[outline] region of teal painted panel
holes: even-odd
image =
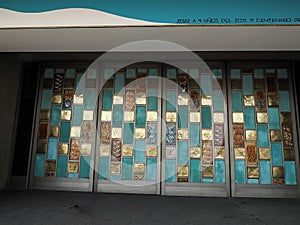
[[[113,109],[113,127],[122,127],[123,119],[123,106],[114,106]]]
[[[195,146],[199,147],[200,145],[200,125],[198,124],[190,124],[190,146]]]
[[[66,78],[75,78],[76,72],[76,70],[74,69],[66,69]]]
[[[89,178],[90,172],[90,166],[91,160],[91,156],[81,156],[80,159],[80,178]]]
[[[260,183],[263,184],[270,184],[272,183],[271,178],[271,168],[270,161],[268,160],[260,160],[259,164],[260,178]]]
[[[147,106],[149,111],[157,111],[158,109],[158,100],[157,95],[158,97],[158,91],[154,89],[149,89],[148,94],[148,104]]]
[[[149,76],[152,77],[157,77],[158,75],[158,69],[149,69]]]
[[[281,143],[271,142],[271,149],[272,161],[272,165],[275,166],[282,166],[283,162],[282,161],[282,148]]]
[[[123,74],[116,74],[115,77],[115,81],[114,88],[115,94],[122,94],[124,93],[124,89],[123,89],[125,85],[125,79]]]
[[[209,107],[203,107],[202,106],[201,111],[202,109],[201,114],[202,128],[205,129],[211,129],[212,127],[212,117],[211,108]]]
[[[244,119],[245,129],[256,129],[255,114],[255,108],[253,107],[245,107],[244,110]]]
[[[213,69],[213,73],[215,77],[215,78],[220,79],[222,79],[222,69]]]
[[[53,107],[52,105],[51,116],[50,122],[51,126],[59,126],[60,122],[61,110],[61,106],[59,105],[54,105]]]
[[[286,161],[284,162],[285,174],[285,181],[287,185],[295,185],[297,184],[296,173],[296,166],[294,161]]]
[[[232,90],[231,94],[232,96],[232,111],[235,112],[242,112],[243,105],[242,104],[242,92],[238,90]]]
[[[215,182],[218,183],[225,183],[226,179],[226,175],[225,162],[224,160],[215,160],[214,171],[215,169]]]
[[[213,183],[213,179],[211,178],[203,178],[202,181],[204,183]]]
[[[94,109],[96,103],[95,100],[95,90],[87,90],[85,96],[85,109],[92,110]]]
[[[176,159],[167,159],[166,162],[166,182],[176,182],[176,172],[177,174],[176,165]]]
[[[78,179],[78,174],[76,173],[69,173],[68,176],[68,178],[74,179]]]
[[[50,109],[51,105],[52,95],[52,90],[50,89],[43,89],[42,96],[41,109]]]
[[[243,94],[246,95],[253,95],[253,86],[252,75],[243,75],[242,83],[243,87]]]
[[[237,79],[241,78],[240,69],[231,69],[231,79]]]
[[[104,69],[104,78],[106,79],[110,79],[114,74],[114,69]]]
[[[137,140],[135,141],[134,152],[134,156],[135,162],[145,162],[146,149],[145,145],[145,141],[143,140]]]
[[[287,91],[279,91],[279,101],[280,111],[283,112],[289,112],[291,111],[290,107],[290,103],[289,92]]]
[[[44,73],[44,77],[47,78],[53,78],[54,74],[54,69],[52,68],[46,68]]]
[[[247,182],[249,184],[259,184],[259,180],[257,179],[248,179]]]
[[[134,124],[132,123],[124,123],[124,128],[123,143],[126,144],[133,144],[134,136]]]
[[[243,160],[235,160],[234,166],[235,168],[235,183],[240,184],[245,184],[246,180],[246,174],[245,169],[246,171],[245,165],[245,161]]]
[[[221,90],[215,90],[213,93],[213,108],[214,112],[223,112],[224,110],[224,98],[223,94]]]
[[[126,69],[126,78],[136,78],[136,70],[134,69]]]
[[[254,69],[254,78],[258,79],[256,78],[260,79],[258,78],[263,79],[264,77],[264,70],[262,69]]]
[[[44,177],[45,161],[45,154],[36,154],[35,162],[34,175],[36,177]]]
[[[202,75],[201,78],[201,89],[203,94],[206,95],[211,95],[212,93],[211,88],[212,90],[211,80],[211,76],[209,75]]]
[[[83,106],[81,105],[75,105],[73,110],[73,114],[72,125],[75,126],[80,126],[82,125],[83,117]]]
[[[189,118],[188,114],[189,115],[188,111],[188,107],[178,107],[178,128],[188,128],[188,116]]]
[[[146,180],[149,181],[156,181],[157,179],[157,159],[155,158],[147,158],[146,161]]]
[[[172,90],[167,90],[166,93],[166,111],[176,111],[176,91]]]
[[[168,69],[167,72],[167,78],[172,79],[176,79],[177,73],[176,74],[176,69]]]
[[[178,144],[178,164],[188,164],[188,142],[186,141],[179,141]]]
[[[56,175],[57,177],[62,178],[66,178],[67,176],[68,159],[68,156],[66,155],[61,155],[59,156],[58,157],[57,168]]]
[[[112,109],[113,99],[113,90],[108,89],[104,89],[103,94],[102,109],[103,110],[110,110]]]
[[[109,179],[112,180],[121,180],[121,176],[119,175],[110,175]]]
[[[189,74],[191,78],[195,79],[199,79],[200,75],[199,77],[199,70],[197,69],[190,69]]]
[[[136,127],[139,128],[145,128],[146,122],[146,106],[136,106]]]
[[[201,179],[201,173],[200,169],[201,167],[201,163],[199,159],[191,159],[190,162],[190,182],[195,183],[193,182],[199,183]]]
[[[70,122],[63,122],[61,123],[60,136],[60,142],[69,142],[70,136]]]
[[[99,157],[99,161],[98,178],[101,179],[108,179],[109,169],[109,157]]]
[[[133,180],[133,158],[123,158],[122,165],[122,180]]]
[[[48,141],[48,146],[47,157],[48,161],[49,159],[56,160],[57,156],[58,144],[58,139],[56,138],[49,138]]]
[[[257,125],[257,133],[258,143],[258,147],[268,147],[269,145],[269,137],[268,126],[266,125]]]
[[[268,108],[268,112],[269,128],[272,129],[280,129],[280,120],[278,108]]]
[[[279,79],[286,79],[288,77],[287,74],[287,69],[277,69],[277,75]]]

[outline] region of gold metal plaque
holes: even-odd
[[[111,121],[112,119],[112,112],[110,111],[102,111],[101,117],[101,121]]]
[[[147,111],[147,121],[150,122],[154,122],[158,120],[158,115],[156,111]]]
[[[110,168],[110,174],[116,175],[120,175],[121,173],[121,164],[117,163],[111,163]]]
[[[189,95],[178,95],[178,105],[188,105],[188,101]]]
[[[73,126],[71,127],[70,136],[73,137],[80,137],[81,133],[81,127],[79,126]]]
[[[109,156],[110,154],[110,145],[100,145],[100,156]]]
[[[244,102],[244,106],[254,106],[255,104],[254,96],[244,96],[243,98]]]
[[[78,173],[79,163],[80,162],[68,162],[68,172],[71,173]]]
[[[215,123],[224,123],[224,113],[215,113],[213,114],[214,122]]]
[[[75,105],[76,104],[83,104],[83,100],[84,96],[83,94],[75,94],[74,97],[73,101]]]
[[[135,163],[134,166],[134,174],[137,175],[144,175],[145,171],[145,167],[144,163]]]
[[[204,106],[211,106],[212,104],[212,97],[211,96],[203,95],[201,99],[201,104]]]
[[[233,123],[244,123],[244,118],[243,115],[244,117],[243,113],[238,112],[234,112],[232,115],[233,119]]]
[[[36,152],[39,153],[45,153],[47,149],[47,144],[45,143],[37,143]]]
[[[92,148],[91,144],[87,143],[83,143],[81,146],[81,154],[84,155],[91,155]]]
[[[145,180],[145,176],[143,175],[134,175],[134,181],[144,181]]]
[[[185,140],[189,139],[189,131],[186,129],[179,129],[178,132],[178,139],[181,140]]]
[[[212,166],[203,166],[202,169],[203,178],[213,178],[214,176],[214,167]]]
[[[215,159],[225,159],[225,148],[215,148]]]
[[[122,138],[122,128],[112,128],[112,138],[116,139],[117,138]]]
[[[272,142],[280,142],[281,140],[281,131],[279,130],[271,130],[270,133],[270,137]]]
[[[295,161],[295,150],[293,149],[284,149],[284,160],[289,161]]]
[[[55,172],[56,170],[56,161],[46,161],[45,166],[45,171],[51,172]]]
[[[257,123],[268,123],[268,114],[267,113],[259,112],[257,114]]]
[[[259,168],[257,167],[247,167],[247,177],[251,179],[258,179],[259,177]]]
[[[201,148],[199,147],[191,147],[190,150],[190,157],[193,158],[201,158]]]
[[[145,105],[147,103],[147,99],[145,95],[138,95],[136,98],[136,104],[139,105]]]
[[[39,116],[40,120],[46,120],[50,119],[50,110],[41,110]]]
[[[58,146],[58,154],[64,154],[64,155],[68,154],[68,149],[69,145],[64,143],[59,143]]]
[[[190,122],[199,122],[197,123],[201,122],[201,120],[200,113],[198,112],[190,112]]]
[[[157,147],[155,146],[147,146],[146,155],[148,157],[157,157]]]
[[[273,184],[284,184],[285,183],[284,180],[281,180],[273,179]]]
[[[71,120],[71,110],[62,110],[61,113],[61,120]]]
[[[234,148],[234,151],[235,159],[245,159],[245,149],[243,148]]]
[[[113,98],[113,104],[117,105],[118,104],[123,104],[123,96],[121,95],[114,95]]]
[[[166,115],[166,122],[176,122],[177,114],[176,112],[167,112]]]
[[[178,165],[177,169],[178,177],[188,177],[189,175],[189,166],[187,165]]]
[[[133,155],[133,147],[132,146],[124,145],[123,144],[122,151],[122,156],[125,157],[123,156],[128,157],[132,157]]]
[[[135,115],[134,111],[124,111],[124,121],[130,122],[129,121],[131,122],[134,121]]]
[[[93,120],[93,111],[90,111],[84,110],[83,115],[83,120],[88,120],[89,121]]]
[[[61,104],[62,102],[62,96],[59,94],[54,94],[52,97],[52,103],[55,104]]]
[[[246,130],[246,140],[249,141],[256,141],[257,139],[257,134],[256,130]]]
[[[279,105],[279,101],[278,96],[268,96],[268,106],[273,107],[275,107]]]
[[[212,130],[202,130],[202,140],[212,140]]]
[[[135,131],[135,138],[138,139],[145,139],[146,134],[146,130],[143,128],[136,128]]]
[[[271,156],[270,151],[270,149],[268,148],[259,148],[259,159],[264,160],[269,160]]]
[[[280,166],[273,166],[272,170],[273,174],[273,178],[284,178],[284,168]]]
[[[57,126],[51,126],[50,129],[50,136],[53,137],[58,137],[59,133],[59,127]]]

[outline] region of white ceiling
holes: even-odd
[[[300,51],[300,26],[129,26],[127,27],[84,27],[65,28],[61,27],[55,28],[0,28],[0,52],[91,52],[108,51],[121,45],[135,41],[148,40],[158,40],[172,42],[182,46],[193,51]]]

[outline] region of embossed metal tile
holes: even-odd
[[[213,178],[214,176],[214,167],[212,166],[207,166],[203,165],[202,170],[203,178]]]
[[[110,168],[110,174],[116,175],[120,175],[121,173],[121,164],[119,163],[111,163]]]
[[[259,177],[259,168],[257,167],[247,167],[247,177],[250,179],[258,179]]]
[[[81,154],[84,155],[91,155],[92,149],[92,145],[88,143],[82,143],[81,148]]]
[[[122,138],[122,128],[112,128],[112,132],[111,137],[115,139],[116,138]]]
[[[257,123],[268,123],[268,115],[269,114],[265,113],[258,112],[257,115]]]
[[[266,103],[266,99],[265,92],[263,91],[256,91],[255,94],[255,102],[256,110],[259,112],[266,112],[267,110]]]
[[[225,148],[216,148],[214,149],[215,153],[215,159],[225,159]]]
[[[232,113],[233,123],[244,123],[244,114],[243,113],[239,113],[235,112],[236,113]]]
[[[178,105],[188,105],[188,100],[189,96],[187,95],[178,95]]]
[[[56,161],[46,161],[45,166],[45,171],[50,172],[55,172],[56,170]]]
[[[271,156],[270,149],[268,148],[259,148],[259,158],[262,160],[269,160]]]
[[[202,133],[202,140],[212,140],[212,130],[204,130],[203,128]]]
[[[270,137],[272,142],[281,142],[281,131],[279,130],[270,130]]]
[[[284,178],[284,168],[280,166],[273,166],[272,169],[273,178]]]
[[[245,159],[245,154],[246,156],[245,152],[245,149],[243,148],[234,148],[234,153],[235,159]]]
[[[50,118],[50,110],[41,110],[39,114],[40,121],[41,120],[49,120]]]
[[[71,160],[79,160],[80,152],[80,140],[75,138],[72,138],[71,140],[71,144],[69,158]]]
[[[243,124],[233,124],[233,134],[234,146],[237,147],[243,147],[244,145],[244,128]]]
[[[62,110],[61,113],[61,120],[71,120],[71,113],[72,115],[71,110]]]
[[[83,120],[89,120],[89,121],[93,120],[93,111],[84,110],[83,115]]]
[[[87,142],[91,143],[93,138],[93,123],[90,121],[84,121],[82,126],[82,130],[81,135],[85,142]]]
[[[135,138],[138,139],[145,139],[146,137],[146,130],[143,128],[136,128],[135,131]]]
[[[74,96],[73,103],[76,104],[83,104],[84,95],[82,93],[80,94],[75,94]]]
[[[201,117],[199,112],[190,112],[190,122],[198,122],[198,124],[201,120]]]
[[[207,95],[203,95],[201,101],[203,102],[201,102],[203,106],[211,106],[212,104],[212,97]]]
[[[278,107],[279,103],[279,101],[278,96],[268,96],[268,106],[273,107]]]
[[[144,163],[135,163],[134,166],[134,174],[137,175],[144,175],[145,171],[145,167]]]
[[[179,129],[178,132],[178,139],[181,140],[188,140],[189,138],[189,131],[186,129]]]
[[[125,94],[125,110],[130,110],[128,111],[134,110],[135,104],[135,92],[133,91],[126,91]]]
[[[167,146],[166,149],[166,158],[168,159],[172,159],[176,158],[176,147],[171,146]]]
[[[177,169],[178,177],[188,177],[189,175],[189,166],[187,165],[178,165]]]
[[[121,95],[114,95],[113,98],[113,104],[117,105],[118,104],[122,104],[123,106],[123,96]]]
[[[62,102],[62,96],[59,94],[54,94],[52,97],[52,103],[55,104],[61,104]]]
[[[256,130],[246,130],[246,140],[249,141],[256,141],[257,139],[257,134]]]
[[[245,96],[243,97],[244,105],[245,106],[254,106],[255,105],[254,96]]]
[[[110,111],[102,111],[101,114],[101,121],[111,121],[112,119],[112,112]]]
[[[282,123],[282,134],[283,146],[286,147],[293,147],[294,143],[293,145],[293,137],[292,124],[290,123]]]
[[[68,154],[68,151],[69,145],[65,143],[59,143],[58,148],[58,154],[64,154],[64,155]]]
[[[199,147],[191,147],[190,150],[190,157],[193,158],[201,158],[201,148]]]
[[[68,162],[68,173],[78,173],[79,167],[79,162]]]
[[[280,185],[285,184],[285,181],[283,180],[277,179],[273,179],[273,184],[282,184]]]
[[[80,137],[81,133],[81,127],[79,126],[73,126],[71,127],[70,136],[73,137]]]
[[[147,121],[149,122],[153,122],[158,120],[158,115],[156,111],[147,111]]]
[[[110,149],[110,145],[100,145],[100,156],[109,156],[111,151]]]
[[[51,126],[50,129],[50,136],[53,137],[58,137],[59,133],[59,127],[55,126]]]
[[[146,105],[147,104],[147,100],[146,95],[137,95],[136,100],[136,104],[139,105]]]
[[[295,150],[293,149],[284,149],[284,160],[289,161],[295,161]]]
[[[36,148],[36,152],[39,153],[46,153],[47,147],[47,143],[39,143],[38,141]]]
[[[167,112],[166,115],[166,122],[176,122],[177,114],[176,112]]]
[[[156,146],[147,146],[146,152],[146,156],[149,157],[157,157],[157,153],[158,151]]]
[[[215,123],[224,123],[224,113],[215,113],[213,114],[214,122]]]
[[[135,115],[134,111],[124,111],[124,121],[129,122],[130,122],[134,121],[135,117]]]

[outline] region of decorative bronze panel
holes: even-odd
[[[83,121],[82,132],[81,131],[82,137],[83,138],[85,142],[91,143],[93,138],[93,122],[89,121]]]
[[[56,170],[56,161],[46,161],[45,166],[45,171],[50,172],[55,172]]]
[[[244,125],[242,124],[233,124],[233,135],[234,147],[243,147],[244,145]]]
[[[231,80],[231,89],[242,89],[242,84],[240,79],[235,79]]]
[[[45,153],[47,149],[47,143],[37,143],[36,150],[37,153]]]
[[[247,142],[246,145],[246,157],[247,165],[258,165],[258,155],[256,143],[251,142]]]
[[[275,77],[271,76],[267,76],[266,78],[267,90],[268,94],[273,94],[277,93],[277,82]]]
[[[71,138],[71,147],[69,157],[70,160],[79,160],[80,152],[80,139],[75,138]]]
[[[288,123],[282,123],[282,132],[283,146],[286,147],[292,147],[294,145],[293,142],[293,137],[292,124]]]
[[[203,178],[213,178],[214,176],[214,167],[212,166],[207,166],[203,165],[202,170]]]
[[[125,110],[133,111],[135,107],[135,92],[133,91],[126,91],[125,94]]]
[[[69,120],[67,121],[71,120],[71,116],[72,112],[71,110],[62,110],[61,113],[61,120]]]
[[[133,146],[123,145],[122,152],[122,156],[125,157],[132,157],[133,155]]]
[[[63,86],[64,74],[55,74],[54,77],[54,83],[53,92],[56,93],[62,93]]]
[[[47,140],[48,128],[48,122],[44,121],[43,121],[39,123],[38,134],[38,140],[41,141],[45,141]]]
[[[59,127],[55,126],[51,126],[50,128],[50,132],[49,136],[52,137],[58,137],[59,133]]]
[[[265,80],[263,79],[254,79],[254,83],[255,89],[265,89]]]
[[[49,120],[50,118],[50,110],[41,110],[39,116],[40,120]]]
[[[190,90],[190,98],[191,100],[189,106],[190,104],[190,110],[193,111],[200,111],[201,105],[201,100],[200,91],[196,90],[192,90],[191,92]]]
[[[284,160],[289,161],[295,161],[295,150],[293,149],[284,149]]]
[[[285,184],[285,181],[284,180],[274,179],[273,180],[273,184],[282,184],[280,185]]]
[[[272,170],[273,178],[284,178],[284,168],[280,166],[273,166]]]
[[[145,167],[144,163],[135,163],[134,166],[134,174],[137,175],[144,175],[145,173]]]
[[[103,122],[105,123],[101,123],[101,127],[100,138],[102,143],[110,143],[111,129],[111,123]]]
[[[278,96],[268,96],[268,106],[271,107],[278,107],[279,103],[279,101]]]
[[[67,89],[65,89],[64,92],[63,107],[65,109],[71,109],[72,105],[72,101],[74,93],[72,89],[71,90]]]
[[[254,106],[255,104],[254,96],[243,96],[244,106]]]
[[[235,159],[245,159],[245,149],[243,148],[234,148],[234,151]]]
[[[217,146],[224,146],[224,125],[220,124],[214,124],[214,145]]]
[[[259,148],[259,159],[262,160],[270,160],[271,156],[270,149],[268,148]]]
[[[210,141],[203,141],[202,146],[202,163],[205,164],[212,164],[213,162],[213,153],[212,142]]]
[[[178,165],[177,169],[177,173],[178,177],[188,177],[189,175],[189,166],[187,165]]]
[[[292,117],[290,112],[281,112],[280,115],[280,119],[281,123],[292,123]]]
[[[146,156],[149,157],[157,157],[157,147],[155,146],[147,146],[146,152]]]
[[[187,74],[178,74],[178,78],[179,92],[184,93],[188,93],[188,78]]]
[[[259,112],[266,112],[267,110],[266,103],[266,99],[265,92],[263,91],[256,91],[255,94],[255,101],[256,111]]]
[[[114,140],[112,140],[111,151],[111,161],[121,161],[122,145],[122,140],[116,139]]]
[[[59,143],[58,146],[58,154],[64,154],[64,155],[68,154],[68,152],[69,144],[61,143]]]
[[[215,159],[225,159],[225,148],[216,148],[214,149],[215,153]]]
[[[77,162],[68,162],[68,173],[78,173],[79,169],[79,163]]]
[[[247,167],[247,177],[250,179],[259,179],[259,168],[257,167]]]
[[[190,157],[193,158],[201,158],[201,151],[200,147],[191,147],[190,150]]]
[[[280,130],[270,130],[270,138],[272,142],[281,142],[281,134]]]

